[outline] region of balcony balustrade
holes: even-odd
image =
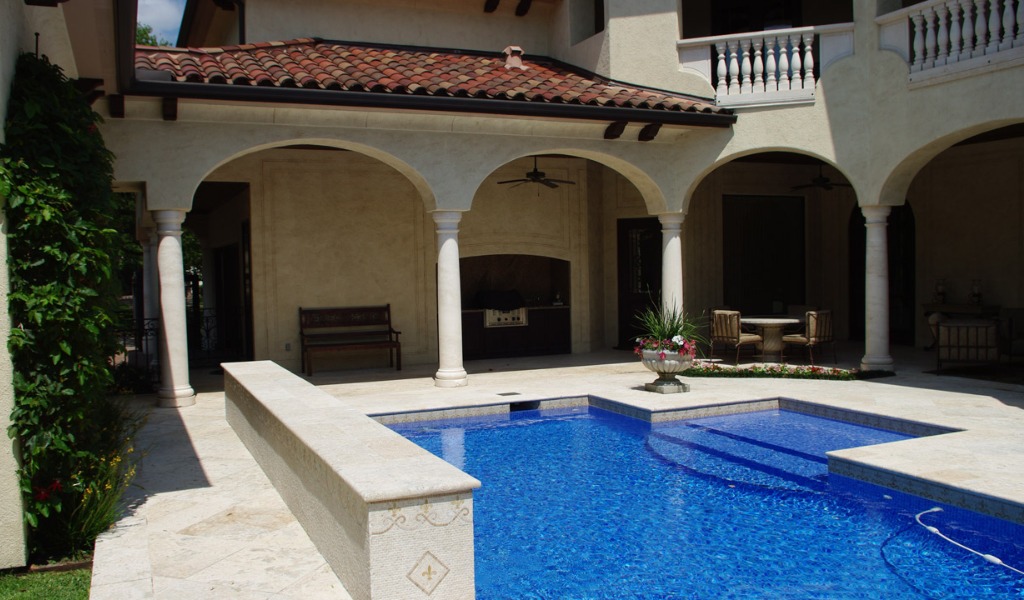
[[[911,82],[934,83],[973,72],[1024,64],[1024,0],[930,0],[878,17],[876,21],[880,28],[880,47],[899,53],[909,64]]]
[[[682,70],[701,74],[716,90],[716,104],[727,107],[813,102],[815,85],[820,72],[837,60],[853,53],[853,23],[783,29],[681,40],[677,44]]]

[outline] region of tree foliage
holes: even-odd
[[[92,490],[120,493],[129,464],[111,479],[109,464],[125,450],[125,437],[135,425],[105,397],[111,383],[109,359],[118,348],[112,326],[116,308],[116,290],[112,262],[119,249],[118,233],[107,226],[116,205],[111,191],[112,159],[96,127],[100,120],[57,66],[26,53],[18,59],[5,125],[6,143],[0,150],[0,195],[6,199],[10,282],[9,307],[12,331],[8,344],[14,367],[15,404],[8,433],[19,442],[21,454],[20,476],[33,557],[64,556],[89,549],[96,534],[111,523],[98,525],[90,510]]]
[[[170,46],[173,44],[162,37],[158,37],[154,34],[152,26],[138,22],[136,30],[136,44],[151,46]]]

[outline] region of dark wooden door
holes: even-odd
[[[785,312],[787,306],[793,304],[805,304],[805,255],[804,200],[799,197],[747,196],[723,196],[723,294],[725,304],[745,314],[775,314]]]
[[[633,349],[635,338],[641,333],[636,324],[636,314],[645,308],[657,305],[661,297],[662,241],[661,224],[655,216],[649,218],[619,219],[618,224],[618,302],[619,310],[618,327],[619,339],[617,348]]]

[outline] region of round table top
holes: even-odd
[[[767,326],[778,325],[778,326],[801,323],[801,320],[795,317],[741,317],[741,323],[759,326]]]

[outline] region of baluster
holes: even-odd
[[[950,28],[949,34],[950,40],[950,45],[947,59],[947,63],[957,62],[959,59],[962,40],[961,33],[961,21],[959,11],[960,7],[957,0],[951,0],[946,4],[949,12]]]
[[[1001,14],[999,8],[999,0],[990,0],[988,27],[988,43],[985,54],[993,54],[998,52],[1001,35]]]
[[[790,85],[791,89],[798,90],[802,88],[802,74],[800,42],[801,36],[798,35],[794,36],[788,36],[792,53],[790,58],[791,80]]]
[[[1014,46],[1024,46],[1024,0],[1017,0],[1016,20],[1017,34],[1014,41]]]
[[[780,91],[789,90],[791,86],[789,68],[790,70],[788,37],[779,37],[779,62],[778,66],[779,76],[779,81],[778,88]]]
[[[740,93],[745,93],[749,94],[752,90],[751,77],[752,70],[751,65],[750,52],[751,40],[747,39],[740,40],[741,54],[741,88]]]
[[[936,7],[938,25],[936,63],[937,66],[946,65],[949,53],[949,37],[947,25],[948,9],[944,3]]]
[[[728,42],[729,58],[729,86],[728,90],[729,94],[738,94],[740,91],[739,76],[739,62],[737,54],[739,44],[736,40]]]
[[[971,56],[981,56],[985,54],[986,34],[988,29],[987,20],[985,14],[985,5],[987,0],[975,0],[975,45]]]
[[[764,79],[763,75],[764,67],[763,61],[762,48],[764,41],[760,36],[752,40],[754,50],[753,61],[753,88],[754,92],[764,92]]]
[[[929,8],[924,11],[925,26],[926,30],[925,39],[925,62],[924,67],[928,68],[935,67],[936,49],[935,13],[934,8]]]
[[[776,55],[777,51],[777,36],[766,38],[766,70],[766,91],[778,91],[777,66]]]
[[[1002,21],[1003,35],[999,48],[1001,51],[1012,48],[1013,44],[1015,17],[1013,4],[1013,0],[1005,0],[1004,5],[1003,17]]]
[[[962,27],[963,39],[963,43],[959,58],[963,60],[969,59],[972,55],[974,44],[974,22],[972,16],[973,0],[959,0],[963,10],[963,23]]]
[[[804,75],[803,88],[813,90],[815,86],[814,63],[813,53],[814,33],[804,34],[804,59],[803,63],[804,67]]]
[[[727,95],[727,71],[725,55],[727,45],[721,42],[716,42],[715,47],[717,54],[717,79],[716,96],[723,97]]]
[[[912,72],[921,71],[925,66],[925,45],[924,22],[924,15],[920,13],[916,13],[911,16],[914,26],[914,37],[913,41],[914,57],[911,67]]]

